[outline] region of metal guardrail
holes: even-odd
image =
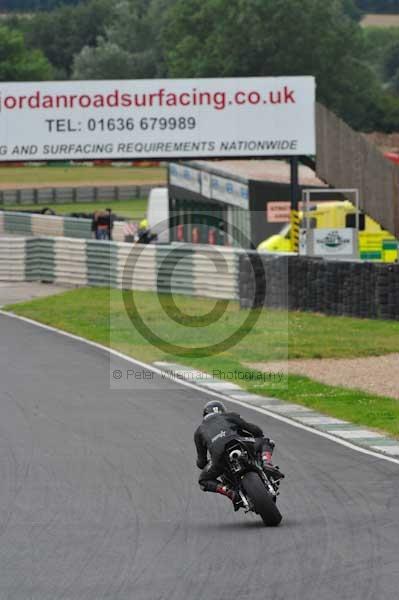
[[[216,298],[238,299],[239,250],[229,248],[192,245],[146,246],[123,243],[55,237],[5,238],[0,238],[0,280],[34,281],[39,280],[69,285],[102,286]]]
[[[0,207],[4,208],[11,206],[60,204],[86,202],[97,202],[125,200],[147,198],[152,187],[155,186],[145,185],[130,185],[126,186],[93,186],[71,187],[54,187],[0,190]]]

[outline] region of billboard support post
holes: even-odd
[[[293,252],[299,252],[299,228],[300,224],[299,211],[299,176],[298,157],[296,156],[290,159],[290,183],[291,205],[290,219],[291,221],[291,248]]]

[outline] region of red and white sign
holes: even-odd
[[[281,77],[277,78],[231,78],[207,79],[40,82],[0,84],[0,161],[116,159],[152,159],[210,157],[281,156],[315,154],[315,81],[313,77]]]
[[[290,221],[290,217],[291,205],[289,201],[277,201],[273,202],[268,202],[266,210],[267,220],[270,223],[287,223]],[[304,203],[299,201],[298,208],[300,211],[304,210]],[[317,202],[310,202],[309,207],[317,206]]]
[[[267,221],[270,223],[285,223],[290,221],[290,202],[286,201],[278,201],[274,202],[267,202]]]

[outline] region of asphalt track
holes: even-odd
[[[362,454],[245,408],[241,412],[246,418],[256,420],[277,442],[276,460],[287,475],[279,505],[285,517],[279,529],[264,529],[257,518],[232,511],[228,499],[199,492],[192,436],[206,396],[157,377],[134,391],[109,391],[109,358],[106,352],[0,314],[0,600],[228,600],[245,597],[254,600],[395,600],[399,595],[399,466]],[[120,368],[132,368],[120,359]]]

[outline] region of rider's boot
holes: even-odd
[[[272,455],[275,447],[275,443],[272,439],[268,438],[267,438],[262,448],[261,455],[261,462],[263,467],[272,466]]]
[[[232,503],[233,503],[234,511],[238,511],[241,506],[243,506],[242,501],[239,494],[235,491],[228,487],[224,485],[218,485],[216,489],[216,493],[218,493],[222,495],[224,495],[231,499]]]
[[[268,466],[272,465],[272,450],[266,450],[262,451],[261,459],[262,465],[264,468]]]

